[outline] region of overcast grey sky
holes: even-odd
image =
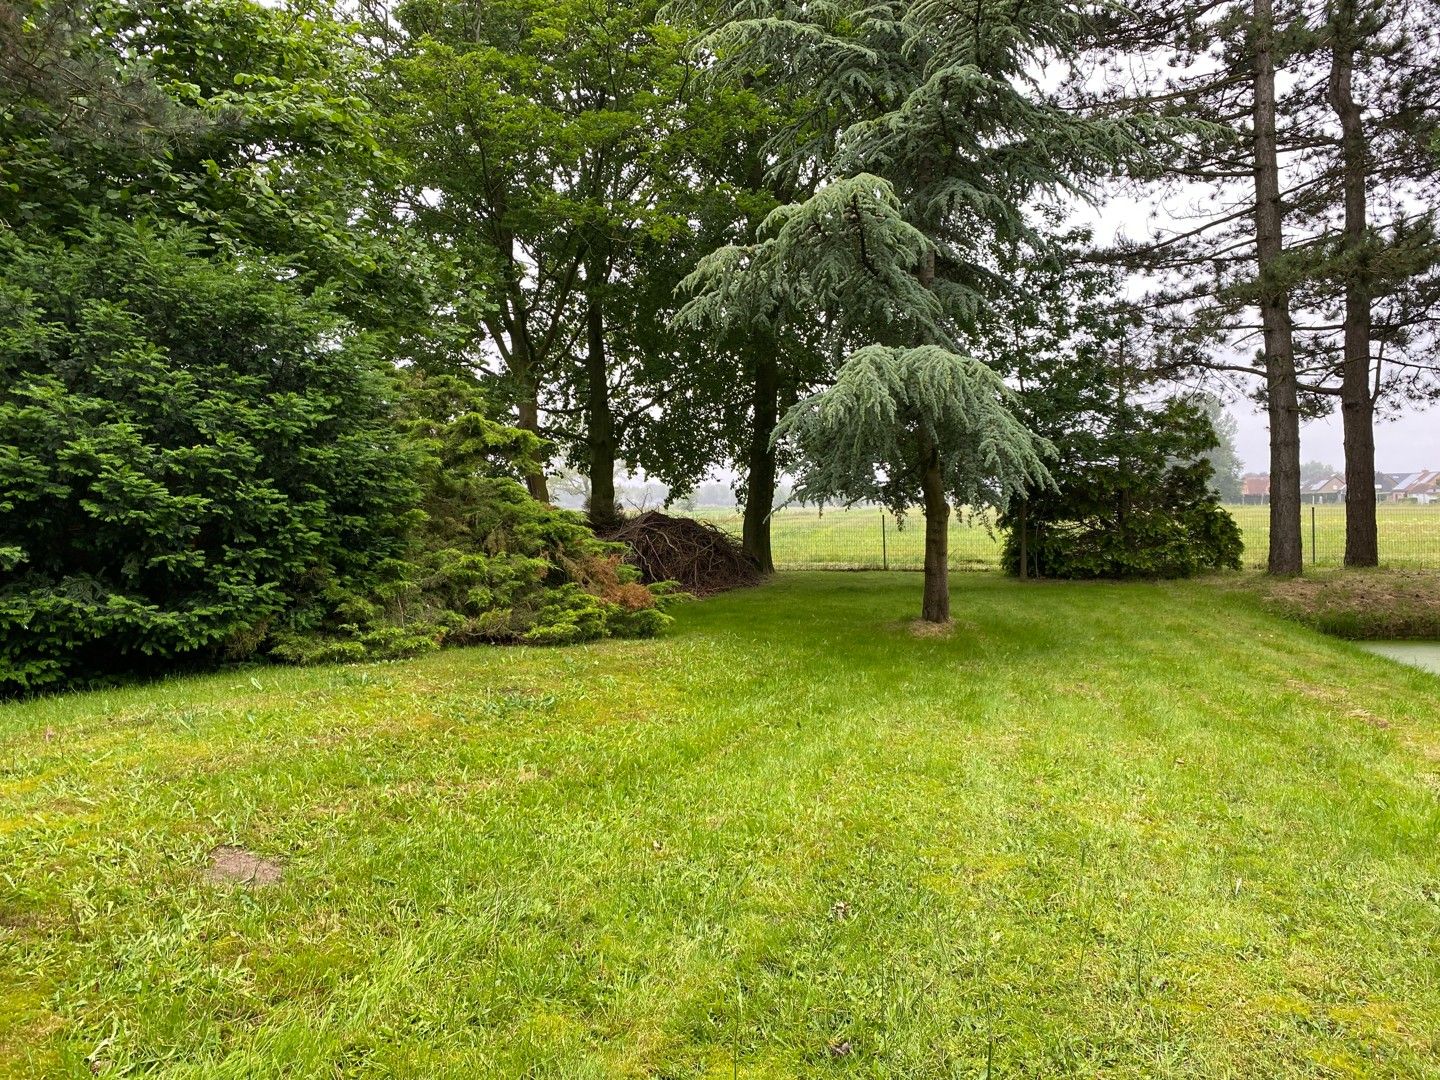
[[[1440,469],[1440,409],[1426,412],[1411,410],[1397,420],[1378,422],[1376,428],[1376,468],[1384,472],[1408,472],[1423,468]],[[1238,423],[1237,449],[1248,471],[1268,472],[1268,431],[1264,415],[1256,412],[1248,403],[1242,402],[1229,406]],[[1318,460],[1340,469],[1343,464],[1341,423],[1338,414],[1304,425],[1301,436],[1302,460]]]
[[[1091,228],[1100,243],[1109,243],[1124,235],[1133,240],[1151,239],[1189,222],[1210,197],[1208,189],[1193,185],[1167,197],[1138,198],[1133,193],[1113,192],[1097,206],[1075,205],[1073,221]],[[1398,418],[1376,423],[1376,468],[1385,472],[1409,472],[1425,468],[1440,469],[1440,407],[1425,410],[1409,406]],[[1265,416],[1250,401],[1242,399],[1228,406],[1238,423],[1237,450],[1248,471],[1268,472],[1268,429]],[[1302,426],[1301,451],[1303,461],[1317,460],[1341,469],[1343,462],[1341,420],[1337,413]],[[1232,392],[1240,387],[1230,384]]]

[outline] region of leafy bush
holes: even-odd
[[[422,519],[401,577],[370,593],[340,587],[326,597],[328,607],[320,623],[277,634],[276,654],[297,661],[403,655],[451,644],[487,642],[566,644],[613,636],[651,636],[670,620],[664,613],[669,591],[640,585],[638,570],[622,562],[623,546],[599,541],[579,514],[536,503],[513,476],[505,476],[541,450],[535,435],[497,422],[486,415],[488,403],[475,384],[453,377],[412,377],[404,405],[411,446],[420,465]]]
[[[0,238],[0,545],[0,688],[29,688],[191,657],[242,656],[259,649],[269,625],[322,580],[381,581],[406,551],[406,533],[416,519],[414,466],[390,416],[397,394],[387,370],[330,310],[323,290],[308,296],[281,280],[287,270],[253,254],[243,260],[201,256],[194,234],[111,223],[97,224],[70,244]]]
[[[326,290],[300,291],[285,268],[253,253],[227,259],[202,250],[192,233],[109,222],[63,243],[0,237],[0,681],[0,691],[30,690],[116,674],[267,654],[292,661],[390,656],[472,641],[568,642],[656,632],[666,620],[655,595],[574,515],[539,505],[502,472],[507,462],[537,450],[535,438],[487,419],[477,390],[457,379],[403,382],[330,308]]]
[[[1019,573],[1023,545],[1027,572],[1043,576],[1074,578],[1184,577],[1220,569],[1239,569],[1243,546],[1238,526],[1220,505],[1210,483],[1211,465],[1202,455],[1216,443],[1207,415],[1193,404],[1175,398],[1152,410],[1118,401],[1108,415],[1052,435],[1061,455],[1053,471],[1056,487],[1031,492],[1025,501],[1013,504],[1000,519],[1006,535],[1002,559],[1011,573]]]

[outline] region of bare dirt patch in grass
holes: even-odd
[[[1289,679],[1286,684],[1292,689],[1313,701],[1323,705],[1337,715],[1342,715],[1380,729],[1388,729],[1391,725],[1388,720],[1355,703],[1347,692],[1318,684],[1308,683],[1295,679]]]
[[[955,627],[954,621],[947,621],[943,623],[932,622],[924,619],[917,619],[910,622],[908,628],[910,633],[917,638],[949,638],[953,632]]]
[[[283,867],[278,861],[266,858],[235,845],[220,845],[210,852],[208,865],[203,872],[204,879],[211,884],[224,885],[239,885],[250,888],[263,888],[277,885],[283,877]]]

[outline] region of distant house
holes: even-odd
[[[1244,474],[1241,483],[1241,504],[1264,504],[1269,502],[1270,486],[1269,474]]]
[[[1301,502],[1313,504],[1339,503],[1345,500],[1347,486],[1344,477],[1337,474],[1309,482],[1301,487]]]
[[[1440,504],[1440,470],[1417,470],[1406,474],[1375,472],[1374,497],[1380,503],[1413,500],[1422,504]],[[1345,502],[1348,494],[1344,476],[1338,474],[1301,484],[1300,501],[1305,504],[1337,504]],[[1263,473],[1248,473],[1241,478],[1241,504],[1268,504],[1270,500],[1270,475]]]
[[[1385,473],[1377,471],[1375,475],[1375,497],[1377,502],[1397,501],[1400,497],[1400,484],[1404,478],[1403,474]]]
[[[1413,499],[1424,505],[1440,501],[1440,470],[1421,470],[1402,477],[1396,485],[1396,498]]]

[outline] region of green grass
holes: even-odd
[[[0,1075],[40,1076],[291,1077],[1255,1077],[1440,1075],[1440,681],[1266,614],[1248,593],[1207,585],[1029,585],[978,573],[955,578],[956,629],[944,640],[911,635],[919,581],[908,574],[795,575],[683,609],[670,637],[563,649],[474,649],[373,666],[251,670],[0,707]],[[285,862],[285,880],[265,891],[209,885],[199,875],[210,849],[231,842]]]
[[[920,569],[923,565],[923,521],[917,512],[899,529],[893,517],[875,508],[828,508],[823,513],[813,508],[789,507],[776,512],[771,528],[776,565],[783,569],[880,568],[883,564],[892,569]],[[1440,505],[1383,504],[1377,511],[1382,561],[1389,567],[1440,568]],[[1001,538],[991,528],[989,515],[955,515],[950,526],[950,562],[953,569],[999,568]],[[1306,561],[1322,567],[1339,567],[1344,561],[1344,505],[1303,506],[1302,529]],[[1242,530],[1246,566],[1263,567],[1268,556],[1268,506],[1227,506]],[[694,513],[739,535],[741,519],[737,510],[703,509]]]
[[[1425,505],[1403,504],[1382,504],[1377,507],[1377,522],[1381,559],[1386,566],[1405,568],[1440,568],[1440,504]],[[1302,541],[1307,563],[1324,567],[1340,567],[1344,557],[1345,506],[1341,505],[1302,506]],[[1245,560],[1248,565],[1263,567],[1268,553],[1269,507],[1260,505],[1226,507],[1241,527],[1246,546]]]

